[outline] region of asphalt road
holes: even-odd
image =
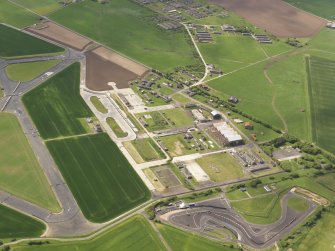
[[[94,224],[87,221],[81,211],[76,201],[53,160],[48,150],[40,137],[36,128],[30,118],[21,101],[21,96],[44,82],[49,76],[43,74],[32,80],[21,84],[17,82],[9,80],[5,72],[5,67],[10,64],[14,64],[28,62],[34,62],[60,59],[60,63],[48,70],[48,72],[53,72],[53,75],[61,71],[73,63],[83,59],[84,55],[73,50],[67,50],[63,55],[47,57],[36,57],[6,60],[0,59],[0,83],[4,89],[5,93],[5,97],[0,100],[0,105],[3,111],[12,113],[16,115],[29,142],[48,180],[51,187],[55,193],[58,200],[63,210],[59,213],[53,213],[43,208],[39,207],[24,200],[2,191],[0,191],[0,203],[11,207],[40,219],[48,225],[46,236],[54,237],[55,236],[70,236],[87,234],[92,232],[105,225],[103,224]]]
[[[269,225],[261,225],[251,224],[247,222],[233,209],[227,204],[225,200],[219,199],[214,199],[199,203],[194,207],[180,211],[172,212],[168,218],[168,222],[173,225],[214,238],[220,240],[220,238],[211,236],[208,231],[211,230],[218,230],[226,228],[230,230],[238,236],[238,242],[245,244],[254,248],[261,249],[269,247],[288,233],[296,226],[312,213],[317,207],[315,203],[308,199],[309,208],[304,212],[296,212],[287,207],[288,199],[294,196],[290,191],[283,198],[281,202],[282,208],[282,217],[276,222]],[[161,219],[166,212],[162,212]]]

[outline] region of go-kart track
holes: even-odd
[[[221,232],[227,229],[236,235],[238,242],[259,249],[265,248],[270,246],[280,239],[311,214],[312,214],[317,207],[315,203],[308,199],[309,208],[303,212],[296,212],[287,206],[289,197],[296,196],[292,192],[288,192],[281,200],[282,210],[281,218],[275,223],[268,225],[259,225],[251,224],[247,222],[227,204],[226,200],[222,199],[214,199],[199,203],[189,208],[180,210],[175,208],[165,211],[161,211],[159,214],[160,219],[175,226],[220,240],[225,240],[217,235],[215,236],[208,234],[212,231]],[[227,241],[233,241],[231,238]]]

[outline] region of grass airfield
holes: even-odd
[[[56,198],[41,167],[24,134],[18,120],[14,115],[6,113],[0,113],[0,138],[2,139],[0,144],[1,148],[0,163],[0,188],[19,197],[46,208],[54,212],[60,212],[60,207]]]
[[[188,43],[188,34],[184,31],[165,31],[159,28],[151,19],[157,15],[152,11],[135,3],[130,0],[114,0],[102,5],[93,1],[86,1],[68,6],[50,15],[50,18],[80,33],[98,41],[150,67],[155,68],[161,71],[171,71],[177,66],[182,66],[198,64],[193,55],[194,49]]]

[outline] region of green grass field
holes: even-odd
[[[295,196],[297,197],[293,197],[288,200],[288,207],[292,209],[297,212],[303,212],[307,210],[309,206],[306,199],[302,198],[303,197],[299,197]]]
[[[121,152],[115,143],[111,140],[107,134],[102,133],[89,136],[77,137],[61,140],[48,141],[46,144],[49,150],[75,197],[86,218],[95,222],[103,222],[111,219],[125,212],[149,199],[150,193],[146,187]]]
[[[277,194],[269,194],[260,197],[252,198],[240,201],[231,202],[231,204],[248,222],[258,224],[270,224],[276,222],[280,218],[281,214],[281,206],[279,201],[280,199]]]
[[[196,161],[203,169],[209,176],[211,180],[216,182],[236,179],[245,176],[243,172],[242,168],[234,157],[227,153],[220,153],[218,154],[214,154],[203,157],[196,160]]]
[[[37,77],[45,72],[52,67],[56,65],[61,62],[58,60],[50,60],[52,61],[38,62],[29,63],[17,64],[13,64],[6,67],[6,73],[10,79],[14,80],[15,81],[20,81],[22,82],[29,81]]]
[[[156,68],[162,71],[170,71],[179,66],[193,65],[199,63],[193,56],[194,48],[186,41],[189,39],[187,33],[183,31],[177,32],[165,31],[159,28],[152,18],[158,15],[149,9],[135,3],[130,0],[114,0],[104,4],[100,4],[94,1],[85,1],[69,6],[58,11],[51,15],[50,18],[76,31],[100,42],[128,56],[153,68]],[[79,15],[82,18],[78,19]]]
[[[90,99],[90,100],[95,107],[98,111],[104,114],[108,113],[108,109],[101,103],[100,99],[96,96],[92,96]]]
[[[31,10],[37,13],[42,16],[54,11],[62,7],[62,5],[56,0],[42,0],[44,1],[36,0],[13,0],[13,2],[15,2],[21,5],[26,8]]]
[[[108,117],[106,120],[107,123],[113,131],[118,138],[122,138],[127,136],[128,134],[128,133],[123,131],[122,129],[115,120],[114,118]]]
[[[0,238],[5,239],[21,238],[30,237],[38,237],[42,235],[46,228],[44,224],[41,222],[29,217],[14,210],[6,207],[0,204]]]
[[[306,237],[299,244],[294,250],[305,251],[330,251],[334,250],[335,242],[335,230],[334,232],[335,224],[335,214],[333,211],[330,213],[325,213],[321,219],[317,221],[316,225],[311,228],[308,232]]]
[[[0,113],[0,145],[1,149],[0,158],[0,189],[8,192],[54,212],[60,212],[60,207],[56,198],[52,190],[28,141],[15,115],[7,113]]]
[[[51,244],[39,246],[29,246],[26,244],[20,244],[14,247],[13,250],[22,251],[28,250],[41,251],[45,250],[50,251],[71,251],[75,250],[86,251],[96,250],[105,251],[109,250],[130,251],[164,251],[166,250],[159,239],[157,235],[147,221],[141,216],[137,215],[106,231],[92,239],[83,241],[75,241],[57,242],[51,241]]]
[[[157,227],[173,251],[195,251],[193,250],[200,251],[232,251],[238,249],[231,248],[219,242],[213,241],[203,237],[197,234],[191,233],[186,232],[170,226],[161,224],[157,224]]]
[[[331,20],[335,19],[335,8],[334,1],[332,0],[320,0],[316,1],[312,0],[284,0],[287,2],[293,5],[294,6],[319,16]]]
[[[38,16],[6,0],[2,0],[1,2],[0,0],[0,8],[1,12],[0,19],[0,23],[5,23],[21,28],[25,27],[38,22]],[[3,35],[0,36],[1,37],[3,37]]]
[[[180,108],[174,108],[176,109],[172,109],[150,112],[149,112],[137,114],[137,117],[142,117],[146,122],[148,124],[147,128],[150,132],[151,131],[163,130],[171,128],[177,128],[188,127],[193,125],[193,120],[192,118],[184,109]],[[149,115],[152,117],[150,118],[145,118],[145,115]]]
[[[151,161],[161,159],[162,159],[166,156],[164,154],[159,147],[153,140],[149,138],[144,138],[146,139],[138,139],[131,142],[132,144],[143,159],[145,161]]]
[[[25,56],[47,54],[56,53],[60,53],[64,51],[64,49],[53,44],[49,43],[27,34],[6,26],[0,23],[0,57],[21,57]],[[6,0],[1,2],[7,2]]]
[[[335,127],[334,129],[335,119],[334,115],[335,103],[334,99],[335,91],[334,87],[335,75],[335,61],[333,61],[317,57],[312,57],[307,59],[308,66],[309,80],[310,98],[312,114],[313,132],[313,140],[321,147],[335,154]]]
[[[89,133],[89,128],[85,119],[85,118],[94,116],[82,98],[79,93],[80,69],[80,63],[75,63],[23,96],[22,100],[35,124],[41,136],[45,139]]]

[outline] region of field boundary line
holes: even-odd
[[[284,0],[283,2],[287,5],[288,5],[299,11],[301,11],[313,16],[317,18],[323,19],[324,20],[328,22],[331,21],[323,17],[319,16],[315,14],[299,8],[295,6],[294,5],[289,3]]]

